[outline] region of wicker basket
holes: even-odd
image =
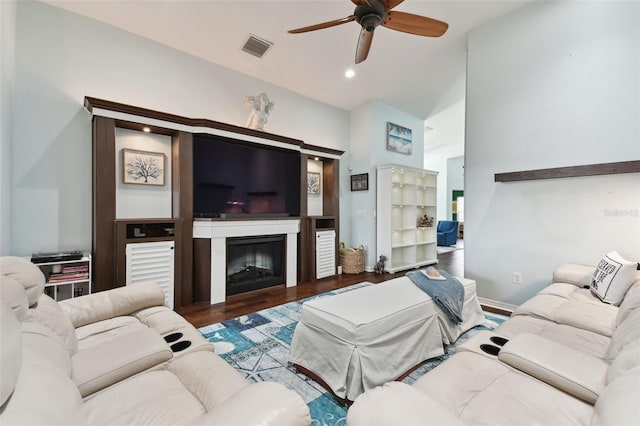
[[[343,273],[350,274],[356,274],[364,272],[364,248],[362,245],[358,248],[351,252],[346,252],[341,249],[345,249],[345,244],[341,242],[340,245],[340,249],[339,253],[340,263]]]

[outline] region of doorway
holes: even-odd
[[[452,190],[452,220],[458,221],[458,239],[463,239],[464,231],[464,190]]]

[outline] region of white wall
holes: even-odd
[[[450,190],[448,184],[448,175],[447,164],[449,158],[464,156],[465,116],[465,99],[461,98],[448,107],[429,117],[425,121],[425,130],[424,169],[439,171],[437,194],[438,199],[437,220],[447,219],[450,215]]]
[[[640,173],[505,183],[494,183],[494,173],[640,159],[640,76],[640,2],[532,2],[532,3],[471,32],[468,39],[467,118],[465,157],[465,275],[478,280],[478,295],[510,304],[520,304],[548,283],[554,267],[563,262],[594,264],[609,250],[618,250],[625,258],[640,261]],[[522,285],[512,284],[512,272],[522,272]]]
[[[346,161],[349,170],[341,177],[344,184],[345,191],[348,195],[350,202],[348,219],[351,223],[350,234],[343,234],[346,238],[340,240],[348,246],[354,247],[365,246],[365,269],[371,265],[371,259],[372,243],[375,252],[375,219],[373,215],[375,208],[375,193],[371,188],[372,183],[375,179],[375,174],[372,170],[373,158],[372,150],[373,144],[372,140],[373,136],[372,107],[371,103],[367,103],[351,111],[350,138],[351,144]],[[352,192],[350,188],[350,175],[369,173],[369,190]]]
[[[11,241],[12,233],[11,218],[11,196],[12,192],[11,159],[12,122],[11,103],[15,74],[14,63],[15,59],[16,1],[0,1],[0,114],[0,248],[0,256],[12,254]]]
[[[116,189],[116,219],[141,218],[172,218],[172,184],[171,180],[172,172],[171,137],[166,135],[146,133],[127,129],[117,128],[115,137],[116,141],[115,157],[116,171],[115,185]],[[125,149],[162,153],[165,157],[164,180],[164,186],[156,185],[124,184],[123,179],[123,151]]]
[[[307,166],[308,172],[320,173],[320,195],[311,194],[307,194],[307,214],[310,216],[323,216],[323,196],[325,189],[322,184],[323,178],[323,162],[310,159],[307,162]]]
[[[346,151],[349,141],[349,112],[321,103],[98,22],[36,2],[19,2],[17,7],[16,72],[12,122],[14,130],[13,151],[13,196],[12,200],[13,254],[26,255],[34,251],[73,248],[88,249],[91,245],[91,117],[82,107],[85,95],[195,118],[205,118],[243,126],[250,111],[244,107],[244,96],[266,92],[275,105],[265,129],[269,132],[303,140],[309,144]],[[349,233],[349,222],[341,220],[341,231]]]
[[[349,173],[344,179],[350,191],[350,174],[369,173],[369,190],[351,192],[350,197],[351,207],[350,211],[351,229],[350,237],[346,244],[355,247],[363,245],[366,251],[365,268],[371,271],[377,261],[376,252],[376,166],[384,164],[397,164],[413,167],[422,168],[424,145],[424,120],[406,113],[382,102],[376,100],[367,103],[351,111],[351,142],[349,156]],[[412,129],[413,146],[411,155],[407,155],[388,151],[386,147],[387,121],[407,128]]]

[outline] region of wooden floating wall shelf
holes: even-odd
[[[640,172],[640,161],[627,161],[623,162],[617,162],[554,168],[542,169],[515,172],[501,173],[494,174],[494,182],[513,182],[518,181],[576,177],[613,174],[636,173]]]

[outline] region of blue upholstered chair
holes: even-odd
[[[454,245],[457,243],[458,221],[453,221],[444,220],[438,222],[437,229],[437,246],[447,246]]]

